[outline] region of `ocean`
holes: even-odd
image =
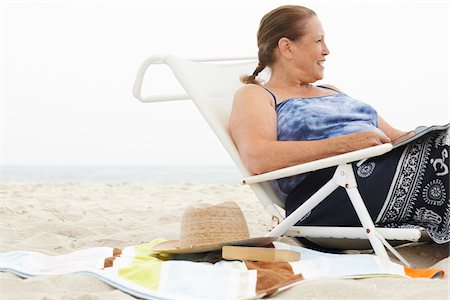
[[[51,181],[78,182],[87,182],[91,181],[100,182],[138,182],[177,183],[181,182],[214,184],[223,183],[239,183],[241,178],[240,173],[236,167],[228,166],[183,166],[179,167],[175,166],[43,166],[8,165],[1,166],[0,181],[31,182],[47,182]]]

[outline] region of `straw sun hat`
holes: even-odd
[[[152,250],[160,252],[180,254],[189,253],[197,253],[220,250],[225,246],[235,245],[236,246],[263,246],[269,244],[278,238],[274,237],[262,237],[250,238],[246,221],[240,207],[234,202],[229,201],[216,205],[205,205],[194,207],[188,207],[183,214],[180,227],[180,240],[173,240],[164,242],[157,245]]]

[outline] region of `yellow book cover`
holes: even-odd
[[[284,250],[272,248],[251,247],[233,246],[224,246],[222,249],[222,258],[226,260],[244,260],[253,261],[276,262],[289,262],[296,261],[300,260],[300,253],[292,250]]]

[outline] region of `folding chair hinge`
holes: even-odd
[[[337,184],[345,188],[352,188],[357,187],[357,184],[351,164],[343,164],[338,166],[335,172],[334,178]]]
[[[272,225],[271,229],[275,228],[276,226],[280,224],[280,220],[279,219],[277,216],[273,215],[272,218]]]

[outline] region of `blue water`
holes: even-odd
[[[30,181],[34,182],[49,181],[69,181],[74,182],[95,181],[118,182],[125,182],[148,181],[160,183],[176,183],[180,182],[199,183],[239,183],[241,176],[237,168],[229,166],[184,166],[180,167],[170,166],[17,166],[7,165],[9,166],[1,166],[0,181],[16,181],[23,182]]]

